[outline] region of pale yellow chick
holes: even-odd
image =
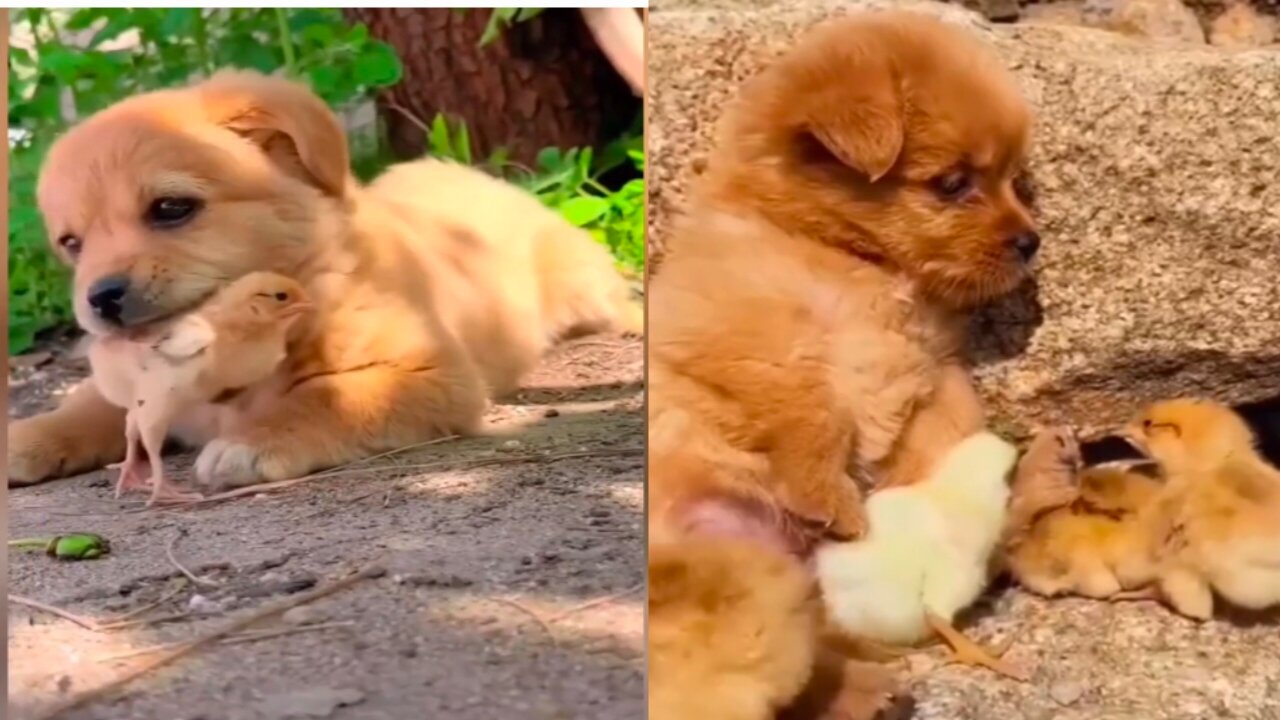
[[[1156,582],[1165,598],[1180,614],[1203,620],[1213,617],[1214,591],[1233,604],[1253,611],[1280,605],[1280,472],[1261,458],[1255,447],[1255,439],[1248,425],[1231,409],[1214,401],[1184,398],[1160,402],[1149,407],[1126,428],[1126,434],[1163,467],[1168,482],[1165,489],[1143,518],[1149,534],[1149,551],[1120,567],[1120,579],[1127,587]]]
[[[985,430],[967,439],[951,450],[927,480],[909,486],[897,486],[872,494],[865,505],[870,527],[864,540],[828,544],[818,549],[815,561],[829,621],[848,635],[896,646],[914,645],[936,634],[953,647],[956,661],[981,665],[1019,679],[1026,679],[1022,672],[980,650],[952,627],[956,614],[973,603],[989,584],[989,565],[1004,533],[1010,489],[1008,479],[1018,456],[1015,447]]]
[[[109,401],[127,409],[126,426],[127,450],[116,487],[117,498],[125,490],[148,485],[146,458],[149,462],[151,493],[148,506],[162,500],[184,500],[200,498],[197,494],[180,492],[165,483],[161,450],[172,421],[179,413],[264,380],[273,373],[286,356],[286,345],[291,326],[312,307],[304,290],[296,281],[273,273],[258,272],[247,275],[229,284],[197,309],[139,338],[97,337],[88,350],[98,388]]]

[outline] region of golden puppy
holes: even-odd
[[[1039,242],[1029,211],[1014,189],[1028,145],[1031,116],[1011,76],[979,41],[932,18],[903,12],[875,12],[832,21],[808,33],[785,55],[746,84],[721,125],[718,142],[649,289],[649,510],[652,523],[687,533],[688,563],[700,562],[697,529],[688,530],[688,508],[702,498],[718,496],[771,506],[787,537],[797,525],[815,536],[855,537],[865,529],[857,478],[879,486],[917,481],[956,443],[984,426],[983,412],[962,357],[966,310],[1011,291],[1026,279]],[[651,656],[653,677],[682,677],[688,657],[666,653]],[[661,575],[650,577],[651,594],[675,593]],[[793,632],[794,656],[814,640]]]
[[[746,86],[728,116],[689,211],[669,242],[670,254],[650,284],[650,453],[655,483],[671,455],[693,454],[716,472],[692,474],[740,492],[762,487],[789,510],[849,537],[861,531],[861,507],[849,468],[876,480],[909,481],[922,476],[953,443],[982,426],[983,415],[961,356],[966,309],[1016,288],[1024,279],[1039,243],[1029,213],[1013,189],[1027,148],[1030,114],[1011,77],[977,40],[938,21],[911,13],[881,12],[826,23]],[[651,493],[658,510],[685,490],[658,486]]]
[[[37,196],[56,250],[74,269],[74,306],[79,324],[95,335],[125,334],[193,307],[228,282],[251,271],[272,271],[300,280],[317,305],[278,373],[222,406],[204,408],[186,418],[183,438],[206,443],[196,463],[200,482],[216,487],[289,477],[440,435],[476,431],[490,395],[512,389],[554,339],[570,331],[642,330],[642,316],[604,249],[520,190],[465,167],[428,160],[398,166],[366,188],[352,179],[344,134],[334,114],[308,90],[283,79],[226,71],[191,88],[151,93],[120,102],[71,129],[50,151],[40,178]],[[9,483],[25,484],[98,467],[121,457],[124,411],[109,407],[89,380],[52,413],[12,423],[9,428]]]

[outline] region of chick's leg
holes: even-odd
[[[1121,591],[1109,595],[1106,599],[1112,602],[1147,601],[1159,601],[1163,599],[1163,595],[1157,586],[1153,585],[1149,585],[1141,588]]]
[[[1006,661],[984,649],[955,628],[946,619],[926,610],[926,620],[930,626],[952,649],[951,662],[983,667],[1021,682],[1027,682],[1031,677],[1026,670]]]
[[[121,462],[109,464],[107,469],[118,469],[119,473],[114,494],[118,500],[125,492],[134,489],[147,487],[146,465],[141,458],[141,451],[140,438],[136,414],[131,412],[126,415],[126,426],[125,431],[126,443],[125,458]]]
[[[199,494],[183,492],[170,485],[165,477],[162,451],[168,424],[158,417],[149,414],[138,419],[139,430],[144,447],[150,459],[152,491],[146,505],[151,506],[161,502],[187,502],[203,498]]]

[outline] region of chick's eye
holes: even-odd
[[[277,292],[274,296],[276,300],[281,301],[286,301],[289,297],[287,293],[283,292]]]
[[[163,197],[152,201],[146,212],[146,221],[154,227],[163,228],[170,228],[180,226],[190,220],[201,207],[201,202],[195,198]]]
[[[963,170],[953,170],[933,179],[931,183],[935,191],[944,199],[955,200],[967,194],[972,189],[972,179],[969,173]]]
[[[61,235],[57,240],[57,244],[70,256],[74,258],[80,254],[83,244],[81,239],[71,234]]]

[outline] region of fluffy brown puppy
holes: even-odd
[[[183,419],[180,437],[205,446],[196,463],[199,481],[212,488],[287,477],[444,434],[476,431],[489,396],[513,388],[555,338],[571,330],[641,329],[642,314],[604,249],[523,192],[468,168],[430,160],[400,165],[366,188],[350,174],[346,139],[335,116],[310,90],[280,78],[228,71],[190,88],[151,93],[123,101],[74,127],[51,148],[39,181],[38,200],[56,249],[74,268],[74,309],[81,326],[97,335],[127,334],[192,308],[228,282],[251,271],[268,270],[300,280],[316,304],[277,375],[240,393],[231,403],[204,408]],[[110,408],[89,380],[56,411],[9,425],[9,483],[26,484],[99,467],[122,456],[123,410]]]
[[[832,21],[808,33],[792,50],[746,84],[721,126],[718,142],[649,289],[649,509],[651,522],[688,532],[689,506],[714,495],[774,506],[779,520],[798,517],[812,535],[856,536],[863,531],[863,508],[854,477],[881,485],[920,480],[953,445],[983,427],[983,412],[962,357],[965,310],[1012,290],[1024,280],[1039,243],[1028,211],[1014,189],[1028,144],[1030,114],[1010,75],[975,38],[922,15],[880,11]],[[651,654],[653,677],[681,677],[688,657],[672,652]],[[650,579],[651,594],[676,594],[658,574]],[[813,640],[793,632],[793,657]],[[691,554],[699,540],[686,539]],[[712,524],[734,525],[722,516]]]
[[[1027,210],[1013,189],[1027,148],[1030,115],[1011,77],[979,41],[934,19],[910,13],[880,12],[825,23],[747,85],[725,120],[718,143],[682,222],[669,242],[670,253],[650,284],[650,413],[651,499],[657,512],[695,488],[673,478],[692,478],[735,493],[766,494],[794,513],[849,537],[861,531],[861,503],[849,469],[878,483],[917,480],[957,441],[983,426],[982,411],[961,356],[966,309],[1013,289],[1024,280],[1039,242]],[[667,462],[705,465],[708,472],[665,473]]]

